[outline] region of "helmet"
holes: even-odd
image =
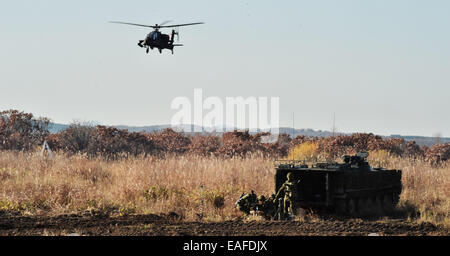
[[[258,198],[259,201],[265,201],[266,199],[264,195],[260,195]]]
[[[345,156],[342,156],[342,161],[343,159],[344,163],[348,163],[346,164],[350,163],[351,159],[351,156],[347,155],[343,155]]]

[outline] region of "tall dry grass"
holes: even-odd
[[[168,156],[164,158],[148,157],[138,157],[116,161],[106,161],[100,158],[90,159],[82,155],[68,156],[59,153],[51,160],[44,160],[37,154],[0,152],[0,210],[16,211],[25,214],[51,214],[74,213],[89,211],[117,214],[140,213],[167,213],[173,211],[189,220],[193,220],[202,213],[206,220],[223,220],[236,218],[242,215],[234,208],[234,203],[241,193],[252,189],[259,193],[269,194],[274,191],[272,160],[259,157],[225,159],[214,157],[184,156]]]
[[[316,161],[318,160],[319,152],[319,144],[316,142],[305,142],[298,145],[297,145],[290,150],[287,159],[291,159],[309,161]]]
[[[391,169],[398,169],[402,170],[402,181],[403,189],[400,200],[399,206],[409,211],[411,215],[417,215],[419,220],[443,224],[450,228],[450,161],[445,162],[438,165],[420,159],[410,158],[403,158],[391,155],[385,151],[374,151],[369,157],[369,161],[373,167],[381,166]]]
[[[244,158],[227,158],[194,156],[136,157],[115,161],[107,161],[100,158],[90,159],[82,155],[69,156],[62,154],[56,154],[53,159],[42,159],[38,153],[16,153],[2,151],[0,155],[0,210],[25,214],[41,214],[54,215],[66,213],[82,213],[87,211],[106,214],[161,213],[175,212],[187,220],[198,220],[198,214],[203,214],[203,220],[219,221],[236,219],[242,216],[234,207],[234,203],[242,192],[248,192],[253,189],[256,193],[268,195],[274,192],[274,171],[272,159],[256,156]],[[412,213],[417,211],[419,220],[429,221],[450,225],[450,163],[434,166],[424,161],[396,157],[380,152],[373,152],[369,160],[374,167],[380,164],[384,167],[403,170],[403,191],[401,195],[400,206]]]

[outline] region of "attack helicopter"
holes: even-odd
[[[145,27],[153,28],[155,30],[148,34],[144,40],[139,40],[138,46],[142,48],[146,48],[146,53],[148,54],[150,49],[152,50],[155,48],[157,48],[161,54],[163,49],[170,49],[173,55],[173,51],[174,47],[179,46],[184,46],[181,44],[174,44],[174,36],[177,35],[177,41],[179,41],[179,34],[178,30],[173,29],[171,35],[161,33],[159,30],[163,28],[179,28],[177,27],[196,25],[205,24],[202,22],[191,23],[172,25],[164,25],[172,21],[166,21],[160,24],[151,25],[147,25],[131,23],[115,21],[110,21],[110,23],[122,24],[129,25]]]

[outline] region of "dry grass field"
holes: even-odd
[[[204,215],[204,222],[234,220],[242,217],[241,213],[234,209],[234,203],[242,192],[248,192],[252,189],[258,194],[270,195],[274,191],[273,160],[260,156],[230,158],[195,156],[135,157],[114,161],[107,161],[102,158],[88,158],[83,155],[68,155],[56,153],[52,159],[44,159],[37,153],[24,153],[0,151],[0,211],[24,215],[45,215],[50,216],[73,213],[77,214],[89,212],[93,213],[115,215],[146,214],[167,214],[173,211],[187,221],[197,221],[199,213]],[[434,166],[424,161],[391,156],[383,151],[372,152],[369,160],[371,165],[403,170],[403,189],[399,206],[413,220],[419,222],[430,222],[450,227],[450,166],[449,162]]]
[[[91,159],[81,155],[67,156],[58,154],[51,160],[44,160],[37,154],[2,152],[0,156],[0,209],[16,211],[25,214],[50,214],[77,213],[87,211],[94,211],[111,214],[152,213],[164,213],[175,212],[187,220],[192,220],[202,212],[206,220],[221,220],[232,219],[241,215],[233,207],[234,202],[242,192],[253,189],[259,193],[269,193],[273,191],[273,172],[272,163],[269,159],[257,158],[239,158],[227,159],[192,156],[188,157],[169,156],[162,158],[138,157],[116,161],[106,161],[101,158]]]

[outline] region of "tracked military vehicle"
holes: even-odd
[[[276,191],[278,191],[285,181],[288,173],[297,181],[297,196],[293,199],[297,207],[317,209],[330,209],[338,213],[347,214],[351,215],[364,212],[372,212],[385,213],[390,210],[398,203],[400,194],[402,189],[401,178],[402,174],[400,170],[389,170],[382,168],[372,168],[366,160],[368,156],[368,152],[362,152],[352,156],[347,155],[343,157],[343,163],[319,163],[309,166],[302,162],[298,161],[275,161],[276,170],[275,179]]]

